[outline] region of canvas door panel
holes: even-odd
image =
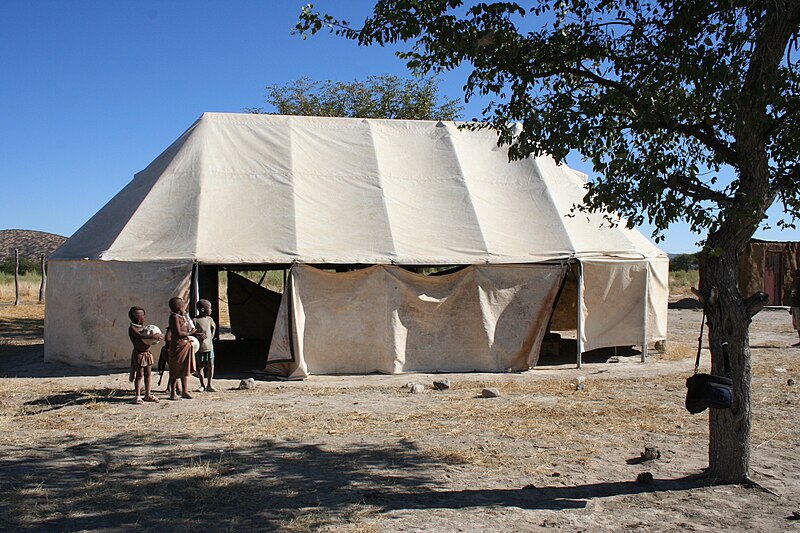
[[[644,336],[648,267],[647,260],[628,261],[627,260],[581,260],[583,274],[582,278],[583,282],[581,289],[583,293],[582,305],[583,325],[582,333],[583,349],[587,351],[604,347],[641,345]]]
[[[283,370],[293,375],[310,374],[428,371],[502,371],[508,368],[526,369],[536,357],[563,271],[560,267],[471,267],[447,276],[422,276],[391,266],[378,266],[355,272],[340,274],[325,272],[304,266],[296,266],[292,271],[296,310],[292,312],[282,303],[278,324],[284,333],[274,335],[269,359],[287,361],[286,351],[293,333],[285,329],[287,313],[291,312],[296,340],[294,363]]]

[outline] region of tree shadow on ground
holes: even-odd
[[[132,527],[181,531],[212,527],[216,530],[247,529],[310,531],[321,527],[352,522],[388,511],[439,509],[460,509],[503,506],[534,510],[557,510],[583,508],[590,499],[658,491],[688,490],[706,484],[702,478],[659,480],[648,486],[627,482],[600,483],[574,486],[449,490],[439,475],[446,465],[417,448],[411,440],[388,445],[355,445],[343,450],[320,444],[263,440],[232,449],[220,440],[182,437],[157,437],[125,434],[79,443],[64,442],[45,449],[6,448],[0,460],[0,527],[9,530],[32,529],[68,531]]]
[[[71,390],[43,397],[38,399],[25,402],[24,405],[36,408],[24,414],[33,415],[45,412],[57,410],[69,406],[76,406],[98,403],[130,403],[135,396],[134,390],[126,390],[105,388],[103,389]]]
[[[371,496],[366,502],[381,506],[381,511],[436,508],[459,509],[474,507],[514,507],[530,510],[560,510],[584,508],[591,499],[656,492],[687,490],[712,485],[711,481],[699,476],[692,476],[674,479],[655,480],[650,484],[644,484],[631,481],[598,483],[573,486],[559,486],[511,488],[505,489],[469,489],[454,491],[426,490],[413,492]]]
[[[7,378],[36,378],[59,377],[94,376],[106,375],[125,369],[108,369],[85,366],[74,366],[61,363],[49,362],[44,362],[44,345],[40,337],[37,342],[21,345],[3,344],[0,340],[0,377]]]
[[[796,339],[792,337],[791,342],[785,344],[776,342],[770,342],[759,344],[750,344],[750,350],[767,349],[777,349],[792,348],[793,343],[796,342]],[[797,352],[800,354],[800,351]]]
[[[32,339],[41,339],[43,336],[43,320],[40,318],[23,318],[17,317],[12,320],[0,318],[0,339],[7,341],[14,341]]]

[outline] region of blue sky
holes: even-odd
[[[74,232],[205,111],[240,112],[243,108],[263,106],[264,85],[283,84],[303,76],[315,79],[350,80],[383,73],[408,75],[403,62],[395,57],[391,49],[365,48],[326,34],[304,40],[289,33],[306,1],[111,1],[5,0],[0,3],[0,115],[0,179],[6,198],[0,217],[0,229],[32,229],[67,235]],[[367,14],[371,2],[316,1],[316,7],[355,21]],[[693,251],[698,238],[681,225],[670,229],[660,247],[671,253]],[[466,74],[463,70],[443,76],[441,89],[448,98],[461,98]],[[800,239],[800,231],[770,231],[756,235],[779,240]],[[465,118],[480,116],[481,101],[466,105]],[[592,171],[577,156],[567,163],[587,173]],[[649,236],[650,228],[641,228]]]

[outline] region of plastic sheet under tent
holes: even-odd
[[[118,368],[128,365],[127,309],[134,304],[146,308],[149,322],[166,325],[168,299],[175,295],[188,297],[205,265],[234,270],[287,268],[287,283],[266,349],[270,367],[297,378],[313,373],[338,373],[525,369],[537,363],[542,335],[559,314],[564,288],[572,284],[574,295],[568,318],[578,333],[578,352],[609,346],[642,345],[666,338],[668,257],[637,231],[607,224],[601,215],[571,212],[584,196],[585,176],[544,156],[511,162],[492,131],[463,129],[451,122],[359,119],[206,113],[99,211],[49,258],[45,325],[45,360]],[[412,273],[398,266],[466,266],[457,272],[435,277]],[[318,270],[339,265],[360,268],[344,274]]]

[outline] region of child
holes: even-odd
[[[170,400],[177,400],[176,391],[176,384],[179,379],[181,383],[181,397],[187,399],[193,399],[188,392],[188,377],[196,372],[193,350],[189,336],[195,333],[194,329],[190,329],[185,313],[185,304],[182,298],[174,297],[169,300],[169,306],[171,311],[167,335],[169,339],[168,350],[169,381],[168,386],[170,393]]]
[[[198,332],[201,332],[204,336],[197,356],[198,376],[200,383],[199,391],[217,392],[217,389],[213,387],[212,382],[214,371],[214,361],[213,340],[216,330],[216,326],[212,317],[210,316],[212,309],[210,301],[202,299],[197,302],[198,317],[194,321]],[[203,370],[205,370],[206,381],[204,383]]]
[[[160,334],[148,335],[142,332],[146,315],[143,308],[134,306],[130,308],[128,315],[131,321],[129,328],[129,337],[133,345],[133,349],[131,358],[130,381],[135,383],[135,392],[136,396],[133,403],[139,405],[145,401],[157,403],[158,399],[151,392],[151,369],[153,362],[153,356],[150,350],[150,345],[144,341],[149,340],[161,341],[164,337]],[[143,377],[145,388],[144,400],[141,395],[141,384]]]

